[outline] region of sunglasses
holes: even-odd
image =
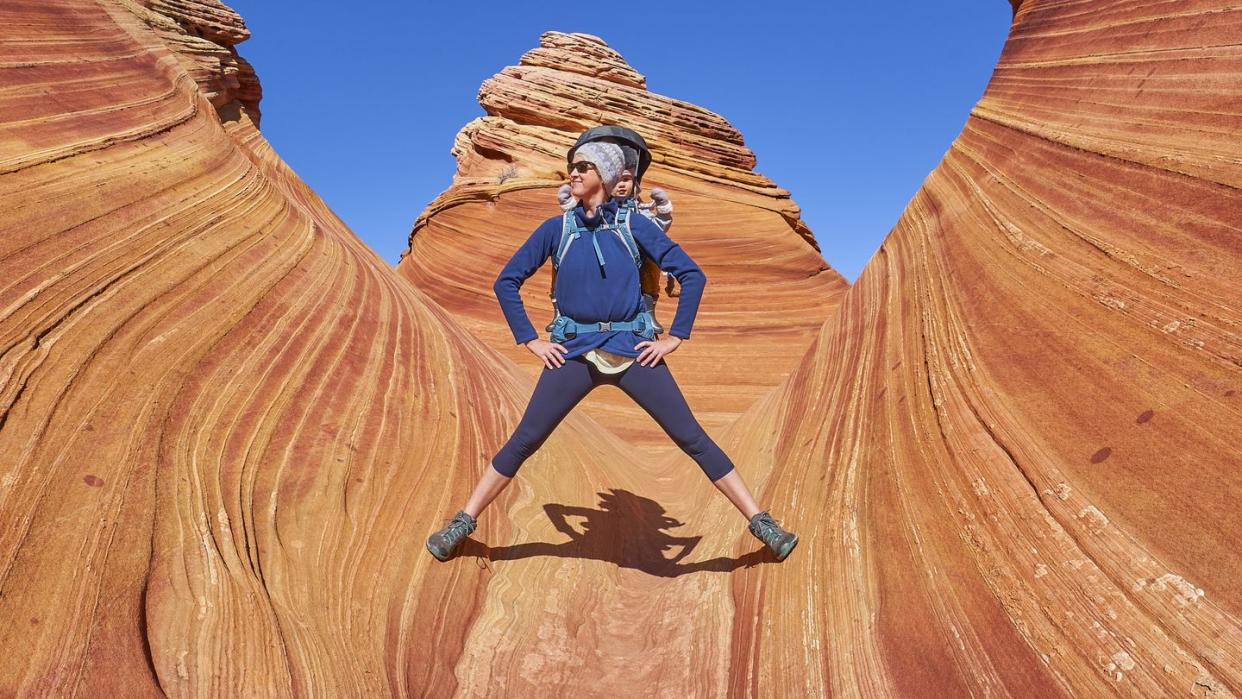
[[[596,169],[595,165],[593,163],[586,161],[580,161],[572,164],[570,167],[570,172],[577,172],[585,174],[588,171]]]

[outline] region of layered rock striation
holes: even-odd
[[[453,669],[488,595],[487,548],[473,542],[462,555],[468,567],[440,565],[423,550],[423,541],[469,494],[481,464],[516,421],[527,397],[510,363],[455,328],[450,317],[356,238],[282,162],[256,130],[245,80],[230,88],[227,61],[186,59],[185,47],[242,38],[242,19],[217,4],[41,1],[0,6],[0,85],[0,456],[0,678],[4,696],[242,696],[451,694],[459,683]],[[623,447],[576,414],[532,461],[528,474],[493,507],[512,514],[482,522],[479,540],[510,541],[515,523],[542,539],[555,536],[536,491],[570,503],[591,502],[606,476],[592,470],[625,459]],[[564,576],[551,564],[539,577]],[[212,56],[234,55],[224,44]]]
[[[1012,696],[1235,696],[1242,690],[1242,516],[1235,502],[1242,491],[1242,283],[1242,9],[1223,2],[1076,3],[1027,0],[1017,6],[1009,37],[990,84],[962,131],[787,382],[734,424],[723,444],[765,474],[765,501],[793,507],[806,545],[781,567],[734,577],[735,625],[732,692],[811,696],[863,692],[899,696],[1007,695]]]
[[[363,245],[266,144],[243,97],[194,70],[173,31],[215,42],[187,17],[209,14],[213,26],[245,27],[218,4],[44,1],[0,5],[0,129],[0,649],[0,695],[531,695],[632,692],[681,696],[1236,695],[1242,692],[1239,484],[1242,179],[1242,11],[1224,2],[1017,2],[1009,38],[987,92],[878,253],[778,382],[717,434],[766,507],[803,538],[790,559],[774,565],[743,529],[743,520],[678,454],[638,461],[620,434],[581,410],[570,415],[491,508],[458,558],[441,565],[422,550],[422,540],[464,501],[484,461],[511,431],[529,396],[530,374],[486,340],[485,308],[446,307]],[[541,208],[552,193],[541,183],[446,205],[414,242],[448,216],[464,232],[494,230],[495,213]],[[705,178],[664,169],[687,218],[710,217],[727,198],[699,194]],[[642,85],[601,47],[600,59],[567,73]],[[439,283],[473,284],[447,263]]]
[[[709,431],[722,428],[790,372],[805,351],[815,330],[829,316],[848,284],[827,265],[788,192],[754,170],[756,159],[738,131],[723,118],[699,106],[647,91],[644,78],[599,37],[548,31],[537,47],[481,84],[477,98],[488,114],[469,123],[457,134],[452,152],[458,163],[452,186],[431,202],[419,217],[398,270],[456,317],[462,327],[519,364],[533,380],[544,365],[515,343],[492,292],[492,282],[510,256],[541,222],[559,213],[554,190],[567,180],[565,154],[581,132],[602,122],[634,127],[651,146],[653,163],[642,185],[664,187],[674,200],[675,222],[669,234],[702,266],[709,280],[691,338],[668,360],[693,409]],[[622,392],[606,388],[590,395],[581,406],[650,459],[677,450],[660,427]],[[540,331],[552,318],[549,263],[525,283],[521,294],[532,322]],[[665,325],[671,323],[678,297],[663,295],[656,314]],[[679,468],[696,468],[687,457]]]

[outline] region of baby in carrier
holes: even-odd
[[[667,233],[673,222],[673,204],[664,189],[656,187],[651,190],[651,202],[644,202],[640,196],[641,187],[638,174],[641,170],[639,152],[630,144],[622,140],[600,139],[612,142],[621,147],[625,162],[625,168],[611,195],[623,206],[628,206],[652,221]],[[665,294],[671,298],[679,295],[676,279],[671,275],[658,269],[653,272],[659,276],[658,285],[664,287]],[[569,211],[578,205],[578,200],[572,196],[569,184],[563,184],[558,191],[558,201],[562,210]]]
[[[629,205],[654,222],[666,233],[671,226],[673,206],[666,192],[658,187],[651,190],[651,202],[643,202],[639,195],[640,187],[634,177],[637,159],[636,154],[631,156],[634,150],[623,145],[622,149],[626,156],[626,169],[622,171],[621,179],[613,190],[613,197],[625,205]],[[573,209],[579,202],[571,196],[569,184],[563,184],[558,192],[558,200],[562,209],[567,211]]]

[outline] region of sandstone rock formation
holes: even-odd
[[[494,279],[511,255],[539,224],[558,213],[555,191],[566,179],[565,153],[582,131],[600,123],[627,124],[641,133],[653,150],[653,163],[642,184],[666,188],[675,202],[675,222],[670,234],[701,266],[709,279],[691,338],[669,363],[702,424],[712,433],[723,427],[791,372],[821,324],[829,317],[848,284],[827,265],[788,192],[753,170],[756,160],[737,130],[723,118],[701,107],[646,91],[646,79],[597,36],[549,32],[519,62],[482,83],[478,100],[488,114],[465,125],[451,150],[459,163],[453,185],[428,206],[418,219],[398,269],[429,296],[453,313],[462,326],[521,366],[534,380],[544,365],[515,343],[491,289]],[[679,452],[659,426],[619,389],[598,389],[580,407],[651,458]],[[522,297],[532,322],[540,331],[552,318],[549,262],[523,286]],[[657,315],[666,326],[671,322],[678,298],[665,296],[657,305]],[[690,459],[682,457],[677,468],[696,468]]]
[[[447,309],[360,243],[265,143],[246,101],[258,86],[227,88],[178,54],[198,17],[244,32],[242,21],[215,3],[40,0],[0,5],[0,461],[0,649],[0,694],[117,696],[204,695],[761,695],[1235,696],[1242,691],[1239,481],[1242,156],[1242,11],[1222,2],[1021,2],[994,78],[945,158],[787,377],[720,431],[719,440],[775,515],[804,536],[790,560],[771,565],[728,505],[675,455],[634,464],[623,441],[584,412],[573,413],[490,510],[460,557],[440,565],[422,551],[422,539],[462,502],[484,460],[513,427],[530,392],[529,372],[457,325],[462,308]],[[488,223],[483,203],[447,205],[429,221],[460,212],[459,231]],[[515,189],[493,203],[521,212]]]
[[[242,34],[242,19],[215,4],[39,1],[0,6],[0,202],[0,649],[0,695],[207,696],[442,694],[451,690],[472,615],[487,597],[487,565],[440,566],[421,549],[424,538],[468,494],[478,470],[453,464],[481,464],[517,420],[527,396],[511,364],[453,328],[450,318],[368,249],[286,168],[256,130],[248,101],[258,85],[229,88],[216,72],[178,54],[195,39],[170,35],[178,27],[229,41],[199,25],[197,7]],[[621,461],[622,449],[582,416],[575,416],[539,456],[520,486],[499,504],[514,514],[482,523],[480,540],[511,540],[514,523],[537,522],[544,512],[531,487],[573,503],[589,501],[605,481],[594,460]],[[435,633],[448,591],[457,589],[455,619]]]
[[[766,476],[767,501],[793,507],[806,539],[796,574],[770,567],[734,579],[735,625],[733,691],[808,696],[866,691],[897,696],[1031,695],[1234,696],[1242,690],[1242,468],[1242,276],[1242,8],[1219,2],[1029,2],[1017,5],[1011,31],[993,78],[964,129],[848,294],[789,380],[732,426],[725,446]],[[803,643],[790,642],[791,627],[803,629]]]

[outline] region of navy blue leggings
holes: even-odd
[[[712,482],[734,470],[734,464],[696,421],[664,359],[654,366],[642,366],[636,360],[623,372],[612,374],[602,373],[590,362],[579,355],[554,369],[544,368],[524,414],[514,433],[492,460],[493,467],[506,477],[513,477],[524,461],[536,452],[564,417],[595,387],[602,384],[616,385],[648,412],[682,450],[694,459]]]

